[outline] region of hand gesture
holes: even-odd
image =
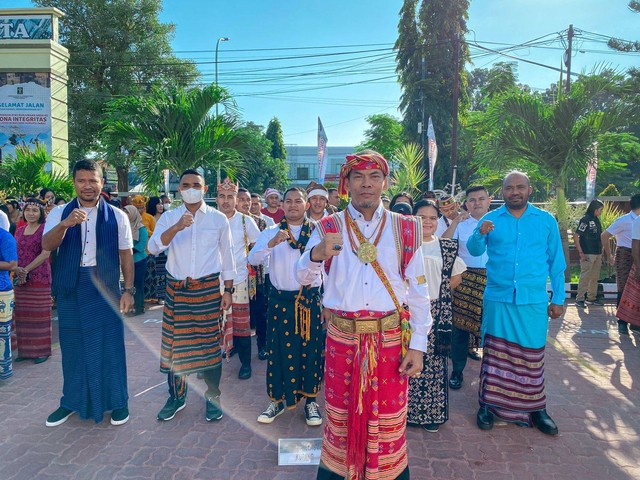
[[[564,312],[564,306],[562,305],[553,304],[549,304],[548,310],[548,314],[551,319],[555,319],[560,317]]]
[[[313,250],[313,256],[315,261],[323,261],[335,256],[339,255],[343,248],[343,238],[341,233],[327,233],[322,240]]]
[[[66,228],[71,228],[82,223],[87,220],[87,214],[83,209],[77,208],[72,211],[62,223]]]
[[[457,224],[458,224],[470,218],[470,213],[466,211],[462,211],[453,221],[454,222]]]
[[[281,243],[286,241],[290,239],[290,235],[288,230],[278,230],[276,236],[271,239],[268,243],[268,248],[273,248]]]
[[[189,212],[187,210],[181,217],[175,225],[175,228],[179,231],[181,231],[193,225],[194,221],[193,215]]]
[[[134,308],[134,300],[133,296],[129,293],[123,293],[120,299],[120,312],[124,314],[128,313],[130,311]]]
[[[486,221],[483,221],[480,227],[479,232],[481,235],[485,235],[495,229],[493,222],[489,220],[484,220]]]
[[[402,362],[399,368],[400,375],[410,377],[419,377],[421,372],[423,368],[423,353],[417,350],[409,349]]]

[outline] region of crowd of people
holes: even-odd
[[[455,197],[427,192],[418,199],[403,191],[388,200],[389,164],[379,153],[369,150],[346,156],[337,190],[313,183],[305,189],[290,187],[283,193],[271,188],[262,196],[226,179],[216,185],[215,209],[203,201],[209,187],[198,170],[183,171],[177,189],[183,204],[172,207],[170,198],[134,196],[124,205],[104,193],[102,168],[94,161],[77,161],[72,172],[76,195],[68,204],[47,190],[21,204],[8,201],[0,236],[0,379],[12,375],[12,362],[33,358],[39,364],[51,356],[51,298],[57,301],[63,381],[60,405],[46,420],[46,426],[56,427],[73,415],[100,422],[108,412],[113,426],[129,421],[124,316],[144,313],[145,300],[163,304],[160,371],[167,376],[168,399],[156,415],[159,421],[171,421],[186,405],[189,375],[194,374],[206,382],[204,413],[207,423],[223,418],[221,372],[238,356],[237,379],[252,378],[252,335],[255,331],[257,359],[267,362],[265,410],[257,415],[258,423],[269,424],[304,400],[304,419],[309,426],[325,425],[318,479],[409,479],[406,442],[406,425],[436,433],[449,419],[449,390],[461,389],[468,358],[480,362],[478,428],[489,431],[497,418],[557,436],[558,427],[547,411],[544,377],[545,345],[549,320],[563,315],[565,261],[556,219],[528,202],[532,189],[526,173],[510,172],[502,182],[503,205],[490,211],[491,197],[484,185],[467,187],[462,205]],[[592,201],[574,234],[582,268],[576,305],[583,308],[601,305],[596,288],[602,252],[618,268],[620,333],[628,333],[627,324],[640,325],[640,194],[631,198],[631,211],[602,233],[598,217],[604,205]],[[611,235],[619,242],[614,259],[608,246]],[[324,391],[324,410],[316,399]]]

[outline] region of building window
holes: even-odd
[[[296,179],[299,180],[308,180],[309,178],[309,167],[307,166],[298,166],[297,169]]]

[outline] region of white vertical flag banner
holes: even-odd
[[[323,184],[325,180],[326,169],[327,163],[327,137],[322,124],[319,116],[318,118],[318,135],[317,139],[318,143],[318,183]]]
[[[434,190],[434,184],[433,179],[435,166],[437,159],[438,149],[436,141],[434,129],[431,116],[430,116],[428,120],[428,128],[427,132],[428,146],[429,172],[429,179],[428,183],[430,192]]]
[[[596,178],[598,161],[597,142],[595,142],[593,150],[593,157],[592,161],[588,163],[586,171],[586,202],[589,202],[595,198]]]

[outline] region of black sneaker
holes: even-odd
[[[219,420],[223,418],[223,413],[220,406],[220,396],[212,398],[206,398],[206,411],[205,418],[207,422],[215,421]]]
[[[270,402],[267,408],[257,419],[258,422],[268,424],[272,423],[276,417],[284,413],[285,409],[282,402],[276,404],[275,402]]]
[[[242,365],[239,371],[238,378],[242,380],[250,379],[252,374],[252,370],[250,365]]]
[[[315,402],[310,402],[305,405],[305,411],[306,421],[307,425],[312,426],[317,426],[322,424],[322,418],[320,413],[318,404]]]
[[[575,302],[575,306],[582,308],[586,308],[586,305],[584,300],[578,300]]]
[[[458,372],[453,372],[449,381],[449,386],[451,389],[456,390],[461,388],[463,383],[463,374],[462,372],[456,373]]]
[[[64,407],[60,407],[50,415],[48,417],[45,424],[48,427],[54,427],[60,425],[65,422],[71,416],[75,413],[75,412]]]
[[[439,426],[441,425],[434,423],[429,424],[423,425],[423,429],[428,432],[433,433],[435,433],[439,431]]]
[[[113,425],[122,425],[128,422],[129,418],[129,411],[127,407],[123,408],[112,410],[110,422]]]
[[[625,322],[620,322],[619,320],[618,325],[618,331],[620,335],[629,335],[629,327],[627,323]]]
[[[266,360],[268,357],[268,353],[265,347],[259,349],[258,358],[261,360]]]
[[[586,305],[600,306],[604,306],[605,305],[603,301],[599,299],[597,299],[592,301],[590,300],[586,300]]]
[[[186,404],[186,399],[181,400],[171,397],[170,397],[165,404],[161,411],[157,414],[157,419],[163,421],[168,421],[174,418],[177,412],[185,408]]]

